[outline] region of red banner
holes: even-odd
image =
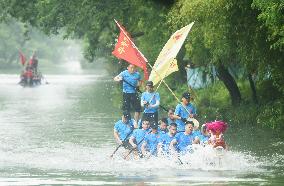
[[[21,64],[24,66],[26,61],[26,59],[22,52],[20,51],[19,50],[19,55]]]
[[[117,24],[120,29],[120,34],[118,40],[118,41],[113,52],[111,53],[115,56],[120,59],[122,59],[144,70],[144,77],[147,81],[149,76],[147,69],[147,65],[146,61],[143,57],[142,54],[134,44],[130,36],[125,30],[122,26],[117,23]]]

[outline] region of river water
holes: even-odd
[[[19,75],[6,75],[2,74],[0,80],[0,185],[284,185],[284,142],[274,134],[264,129],[256,129],[248,124],[240,128],[230,124],[230,128],[225,136],[230,146],[230,150],[220,159],[213,159],[211,163],[204,161],[204,157],[215,157],[205,150],[197,151],[189,156],[181,157],[182,162],[190,162],[181,165],[172,159],[162,158],[154,158],[129,161],[121,159],[122,150],[118,151],[112,160],[109,156],[116,147],[113,138],[113,125],[120,117],[120,111],[113,107],[110,94],[112,82],[109,77],[102,75],[47,75],[48,84],[33,88],[23,88],[17,84]]]

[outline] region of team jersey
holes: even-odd
[[[208,142],[209,138],[209,136],[206,136],[202,134],[198,136],[201,144],[206,144]]]
[[[154,134],[152,133],[146,134],[145,138],[144,139],[144,143],[146,143],[146,148],[151,154],[155,154],[157,150],[157,146],[160,138],[161,136],[162,135],[158,132]]]
[[[169,147],[172,140],[175,139],[175,136],[170,136],[169,133],[165,133],[167,134],[162,135],[159,141],[159,143],[160,143],[162,144],[162,148],[164,152],[168,152],[169,151]]]
[[[150,131],[149,130],[139,129],[135,129],[132,135],[132,137],[134,137],[137,145],[138,147],[139,152],[141,149],[142,143],[146,134]]]
[[[194,140],[194,135],[192,133],[188,135],[186,135],[183,131],[182,133],[178,133],[175,137],[176,141],[177,139],[177,143],[176,147],[179,153],[180,152],[187,151],[189,146],[193,145],[192,144],[193,138]]]
[[[197,137],[203,134],[201,132],[200,130],[193,130],[192,134],[195,136],[193,137],[197,136]]]
[[[158,132],[162,134],[167,134],[168,133],[168,129],[166,127],[166,130],[161,130],[159,126],[158,128]]]
[[[173,120],[169,118],[167,118],[168,124],[170,125],[172,123],[176,123],[176,120]]]
[[[151,93],[147,92],[143,92],[141,96],[141,102],[145,101],[152,105],[155,105],[157,101],[160,101],[160,97],[158,92],[153,92]],[[145,113],[154,113],[158,111],[158,106],[157,106],[153,108],[149,108],[145,107],[144,112]]]
[[[124,79],[122,80],[126,80],[124,81],[123,82],[123,92],[126,93],[136,93],[136,88],[138,84],[138,81],[142,80],[141,79],[141,77],[138,71],[135,72],[131,74],[128,70],[124,70],[126,71],[123,71],[118,75]],[[128,83],[124,82],[127,81]],[[130,84],[132,85],[129,85]]]
[[[192,114],[196,114],[196,109],[190,102],[184,109],[184,107],[181,103],[177,105],[175,111],[175,115],[177,115],[183,118],[187,119],[189,117],[189,113]],[[176,121],[177,126],[177,130],[180,131],[184,131],[185,129],[185,124],[182,120],[178,119]]]
[[[114,127],[114,131],[115,130],[118,132],[120,140],[124,141],[127,135],[129,136],[126,138],[129,139],[130,135],[127,134],[131,134],[130,133],[134,128],[134,122],[136,122],[132,119],[129,123],[130,124],[126,124],[121,121],[123,120],[119,120],[119,121],[115,123]]]

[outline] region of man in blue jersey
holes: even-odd
[[[150,123],[147,119],[143,119],[142,124],[142,129],[135,129],[129,140],[129,142],[132,146],[133,149],[136,149],[136,153],[135,153],[136,155],[138,150],[138,154],[141,154],[141,149],[142,143],[146,134],[149,132]]]
[[[169,128],[169,132],[161,136],[161,137],[158,144],[158,154],[168,154],[169,152],[169,147],[172,140],[175,139],[175,136],[177,132],[177,124],[175,123],[171,123]]]
[[[159,125],[158,132],[165,134],[169,132],[167,131],[169,131],[167,127],[168,127],[168,122],[167,118],[163,118],[159,121]]]
[[[138,97],[137,91],[141,83],[141,77],[138,71],[136,71],[135,66],[131,64],[127,67],[127,70],[123,71],[118,75],[115,78],[114,76],[114,81],[120,82],[118,81],[123,81],[123,104],[122,109],[127,112],[130,113],[130,110],[131,104],[135,111],[134,118],[135,119],[137,123],[138,121],[140,116],[141,108],[139,96]]]
[[[158,132],[158,128],[157,124],[153,123],[151,123],[151,132],[148,134],[146,134],[143,142],[141,148],[142,155],[148,157],[146,156],[156,155],[157,153],[157,147],[159,140],[161,136],[162,135]]]
[[[143,117],[148,118],[149,121],[152,122],[158,123],[158,109],[160,102],[160,97],[158,92],[154,92],[154,88],[153,83],[152,81],[147,81],[146,84],[146,92],[143,92],[141,96],[141,106],[144,107]]]
[[[176,119],[176,122],[178,126],[178,131],[184,131],[185,129],[185,122],[186,122],[188,118],[194,118],[196,114],[196,109],[190,102],[190,93],[188,92],[184,92],[182,96],[182,102],[180,103],[176,106],[174,118]]]
[[[174,113],[175,113],[175,109],[174,108],[170,108],[168,111],[168,116],[167,121],[168,119],[168,124],[175,123],[176,121]]]
[[[183,132],[178,133],[175,137],[176,138],[172,140],[170,146],[171,149],[175,150],[180,153],[185,153],[191,150],[191,145],[197,143],[195,139],[195,137],[192,133],[193,129],[193,126],[191,122],[187,121],[185,127],[185,131]]]
[[[197,136],[198,138],[197,137],[197,142],[204,146],[208,144],[208,141],[210,137],[210,135],[207,129],[206,130],[206,126],[204,123],[201,127],[201,134]]]
[[[128,141],[134,129],[134,125],[135,121],[132,119],[131,118],[130,114],[126,112],[124,112],[122,118],[122,119],[115,123],[114,128],[114,137],[117,143],[120,145],[122,144],[126,149],[130,149],[131,147],[131,146]]]

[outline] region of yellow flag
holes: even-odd
[[[188,34],[190,30],[194,23],[193,21],[192,23],[186,26],[175,32],[167,42],[160,53],[154,65],[149,78],[150,81],[153,81],[154,85],[166,77],[170,74],[176,71],[178,71],[178,67],[177,62],[175,58],[178,53]]]

